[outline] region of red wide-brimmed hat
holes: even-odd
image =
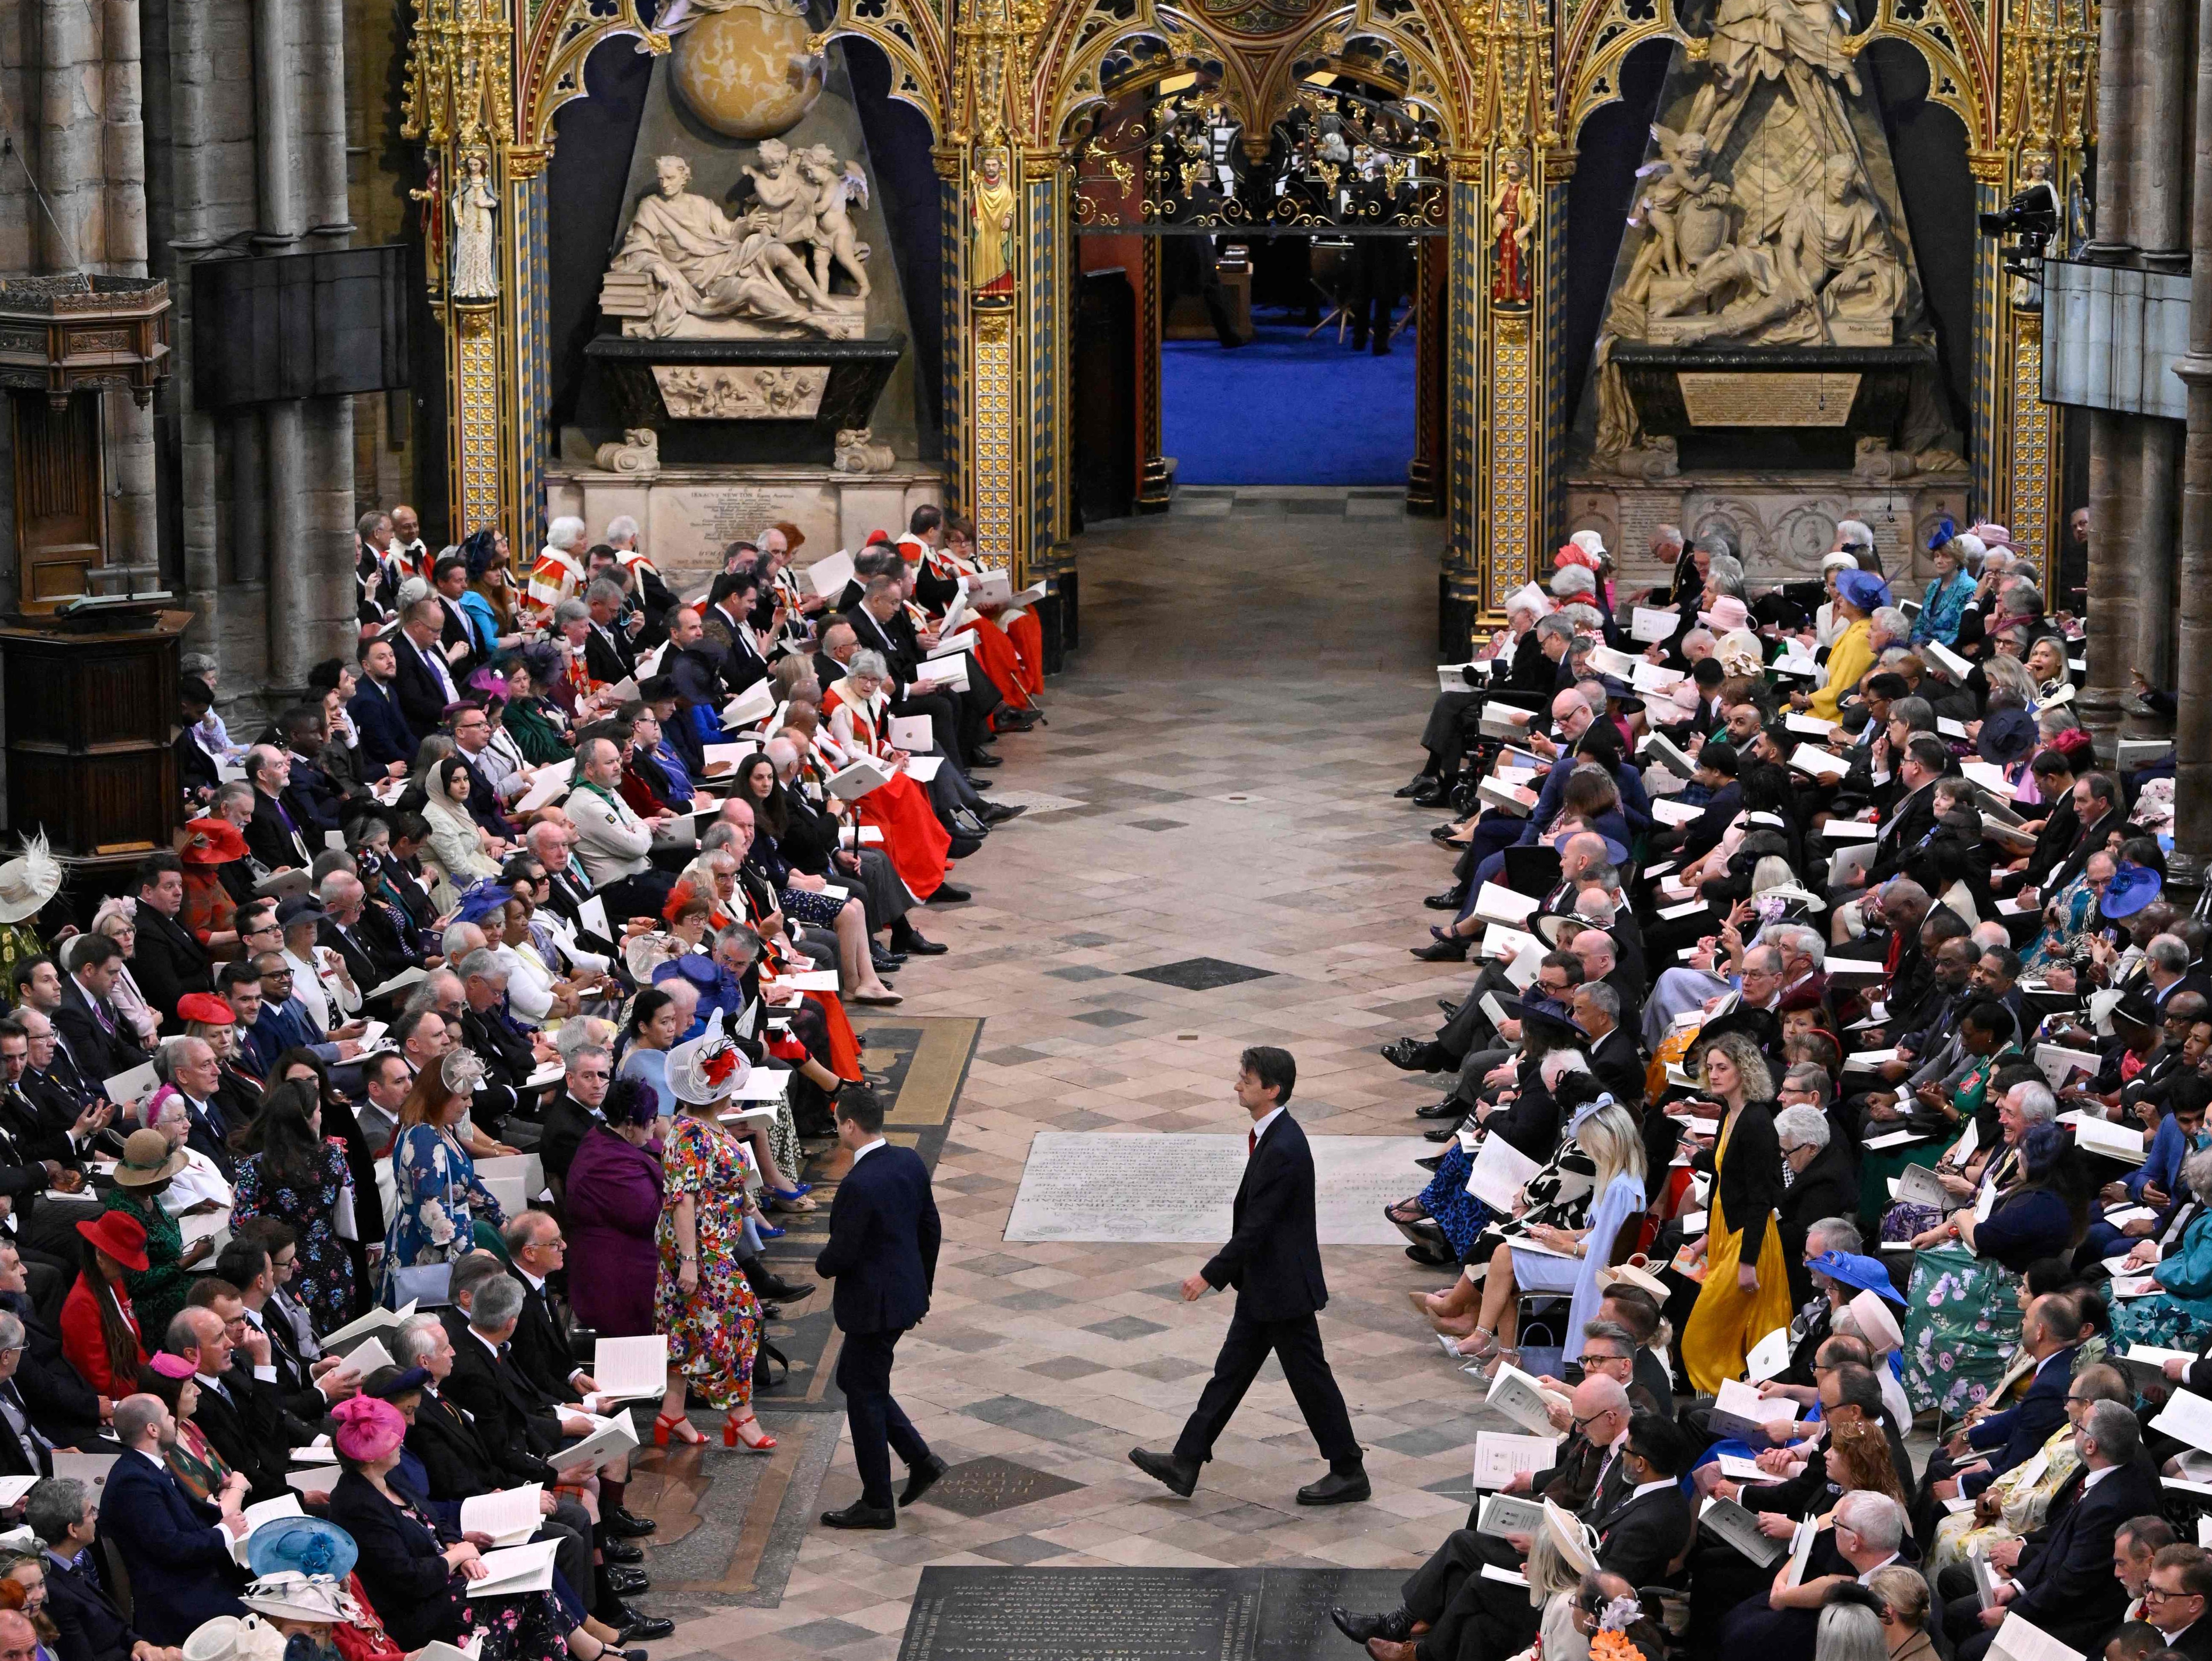
[[[107,1211],[91,1220],[78,1222],[75,1226],[81,1236],[127,1269],[143,1273],[149,1267],[146,1250],[147,1233],[143,1224],[117,1211]]]
[[[221,818],[208,817],[191,821],[185,827],[186,839],[179,849],[179,858],[187,864],[215,866],[245,859],[248,849],[240,828]]]
[[[178,1015],[185,1022],[226,1027],[234,1024],[236,1016],[230,1004],[219,995],[195,993],[180,997],[178,1003]]]

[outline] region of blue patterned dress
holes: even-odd
[[[498,1226],[506,1220],[495,1200],[476,1176],[472,1159],[450,1135],[424,1123],[402,1130],[389,1153],[395,1182],[392,1215],[386,1232],[383,1295],[387,1302],[393,1302],[391,1269],[455,1262],[472,1249],[474,1226],[480,1220]]]

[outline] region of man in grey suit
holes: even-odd
[[[1182,1299],[1193,1302],[1210,1288],[1238,1287],[1237,1305],[1212,1374],[1171,1453],[1133,1449],[1131,1462],[1184,1498],[1189,1496],[1216,1441],[1270,1354],[1277,1354],[1305,1422],[1331,1467],[1329,1475],[1298,1490],[1299,1504],[1328,1505],[1366,1500],[1371,1491],[1346,1407],[1323,1352],[1316,1315],[1328,1298],[1316,1237],[1314,1165],[1304,1132],[1285,1110],[1297,1077],[1294,1058],[1285,1050],[1261,1045],[1245,1050],[1233,1089],[1250,1120],[1247,1165],[1234,1202],[1232,1239],[1182,1286]]]

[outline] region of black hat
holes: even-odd
[[[1517,1000],[1504,1000],[1503,1007],[1510,1017],[1521,1022],[1525,1031],[1531,1023],[1549,1025],[1559,1036],[1577,1041],[1585,1036],[1574,1020],[1571,1007],[1543,992],[1531,990]]]

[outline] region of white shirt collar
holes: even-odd
[[[2084,1475],[2083,1491],[2085,1494],[2117,1469],[2117,1465],[2089,1469]]]
[[[1858,1574],[1856,1578],[1860,1584],[1867,1584],[1873,1575],[1883,1568],[1899,1561],[1900,1554],[1893,1551],[1881,1561]]]
[[[860,1159],[877,1149],[886,1146],[885,1139],[878,1136],[854,1151],[853,1165],[856,1165]]]
[[[1255,1149],[1258,1139],[1264,1137],[1269,1126],[1286,1110],[1285,1107],[1279,1105],[1253,1123],[1251,1129],[1254,1135],[1253,1145]]]
[[[2178,1629],[2169,1633],[2160,1627],[2159,1630],[2166,1647],[2172,1647],[2179,1637],[2197,1623],[2192,1621]]]
[[[1632,1490],[1627,1500],[1632,1501],[1646,1494],[1674,1488],[1677,1485],[1674,1478],[1662,1478],[1638,1485]]]
[[[522,1279],[532,1291],[542,1292],[545,1282],[542,1278],[532,1275],[526,1270],[521,1269],[518,1263],[515,1267],[515,1272],[519,1277]]]
[[[2054,1351],[2037,1363],[2035,1369],[2035,1376],[2039,1378],[2041,1372],[2061,1355],[2066,1354],[2066,1349],[2063,1348]]]

